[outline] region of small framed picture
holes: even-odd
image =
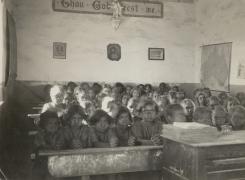
[[[53,58],[56,59],[66,59],[66,48],[67,44],[62,42],[53,42]]]
[[[164,48],[148,48],[148,59],[151,60],[164,60],[165,58],[165,52]]]
[[[107,55],[108,59],[110,59],[112,61],[119,61],[121,58],[121,46],[118,44],[109,44],[107,47]]]

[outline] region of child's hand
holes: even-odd
[[[110,141],[110,147],[114,147],[118,146],[118,142],[117,138],[111,138]]]
[[[154,136],[151,138],[151,142],[152,141],[154,145],[161,145],[161,141],[162,143],[160,136]]]
[[[132,136],[130,138],[129,136],[128,143],[129,146],[134,146],[136,141],[136,138]]]

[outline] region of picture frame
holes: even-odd
[[[107,47],[107,58],[112,61],[119,61],[121,58],[121,46],[118,44],[109,44]]]
[[[56,59],[66,59],[66,51],[67,43],[61,42],[53,42],[53,58]]]
[[[165,49],[163,48],[148,48],[148,60],[165,60]]]

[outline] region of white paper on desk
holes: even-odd
[[[208,128],[212,128],[212,127],[207,125],[194,122],[175,122],[174,121],[173,126],[176,127],[183,129],[199,129]]]

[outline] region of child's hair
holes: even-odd
[[[196,122],[203,124],[210,125],[211,127],[212,123],[212,112],[209,108],[205,107],[200,107],[196,108],[196,109],[193,115],[193,121]]]
[[[240,105],[235,105],[237,106],[232,107],[230,111],[230,122],[234,130],[245,130],[245,109],[244,107]]]
[[[203,92],[206,98],[210,97],[211,95],[212,97],[212,94],[209,88],[208,87],[204,87],[203,90]]]
[[[128,114],[129,118],[129,119],[132,123],[132,117],[130,112],[128,108],[122,106],[121,108],[120,106],[120,108],[115,119],[116,119],[116,123],[117,123],[119,118],[121,114],[126,113]]]
[[[60,85],[54,85],[50,90],[50,96],[54,96],[54,95],[58,94],[62,93],[60,94],[64,94],[64,87]]]
[[[54,118],[58,120],[58,114],[56,112],[48,111],[43,112],[45,113],[41,113],[40,118],[39,126],[43,129],[45,129],[45,128],[49,122],[50,117],[51,118]]]
[[[158,89],[162,91],[164,92],[162,93],[167,93],[170,89],[170,88],[166,83],[162,82],[159,84],[159,85]]]
[[[78,86],[77,85],[75,82],[70,81],[70,82],[67,83],[67,87],[69,87],[73,89]]]
[[[153,89],[152,85],[150,84],[145,84],[144,88],[145,86],[145,90],[147,86],[151,92]]]
[[[159,108],[157,104],[152,100],[150,99],[146,99],[143,104],[141,108],[139,109],[141,113],[147,106],[153,106],[155,111],[156,111],[157,114],[159,112]]]
[[[192,105],[194,109],[195,112],[196,107],[194,102],[193,101],[193,100],[187,98],[183,100],[180,102],[180,104],[184,109],[186,107],[188,103],[192,104]]]
[[[224,105],[225,102],[224,102],[228,97],[227,93],[225,92],[221,92],[218,94],[218,98],[219,100],[221,105]]]
[[[117,89],[119,94],[120,94],[124,93],[126,89],[124,85],[122,83],[118,82],[114,85],[114,89],[115,87]]]
[[[71,119],[75,114],[79,114],[81,117],[85,119],[86,117],[85,113],[82,107],[78,105],[71,105],[68,109],[68,110],[65,116],[66,122],[69,122]]]
[[[91,125],[95,125],[98,121],[99,122],[102,117],[106,117],[106,120],[107,118],[109,124],[111,124],[113,122],[113,118],[112,120],[111,116],[108,115],[105,111],[101,110],[96,110],[96,111],[92,117],[91,117],[89,121]]]
[[[98,83],[94,83],[92,86],[92,88],[94,91],[97,96],[102,90],[102,86]]]
[[[183,111],[184,113],[183,107],[179,104],[169,104],[171,105],[167,106],[166,113],[167,122],[171,124],[172,122],[173,124],[172,118],[175,112],[178,111]]]
[[[221,104],[220,103],[220,102],[217,96],[210,96],[208,99],[208,106],[212,109],[216,108],[214,107]]]

